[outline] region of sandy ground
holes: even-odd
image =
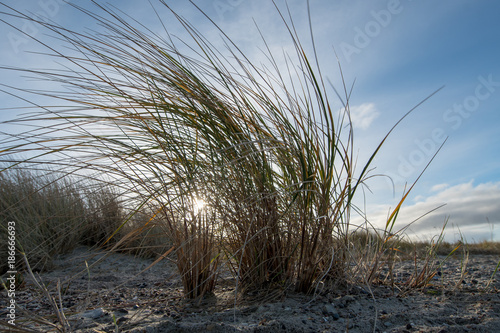
[[[101,253],[84,248],[79,248],[72,253],[56,259],[52,271],[39,274],[39,278],[52,290],[59,279],[63,292],[62,301],[63,311],[74,332],[293,332],[500,332],[500,276],[496,278],[486,287],[500,258],[496,256],[470,256],[465,275],[461,275],[460,260],[456,258],[447,260],[429,287],[419,291],[413,291],[403,296],[396,290],[383,286],[368,288],[357,287],[335,293],[319,293],[314,297],[291,293],[279,296],[261,294],[247,297],[243,300],[235,297],[234,281],[230,277],[220,280],[215,295],[205,298],[201,303],[183,299],[181,282],[175,273],[175,268],[169,261],[163,261],[142,273],[153,261],[124,254],[112,254],[105,257]],[[33,315],[44,316],[55,323],[55,316],[47,301],[33,285],[31,280],[26,277],[26,286],[16,292],[16,302]],[[402,262],[397,265],[399,277],[407,275],[413,264],[409,262]],[[2,291],[0,314],[0,321],[6,318],[7,292]],[[29,327],[42,332],[49,331],[49,326],[30,322]],[[16,321],[17,325],[27,324],[25,317],[18,308]],[[91,267],[86,270],[85,259]]]

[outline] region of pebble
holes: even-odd
[[[325,304],[323,307],[322,311],[324,315],[331,316],[334,320],[338,320],[340,317],[340,316],[334,306],[330,304]]]
[[[93,310],[87,311],[81,314],[81,317],[84,318],[97,319],[105,315],[105,310],[104,312],[103,308],[98,308]]]

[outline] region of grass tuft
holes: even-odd
[[[34,270],[50,269],[52,260],[55,255],[69,252],[80,244],[95,245],[103,243],[118,226],[122,219],[120,205],[110,189],[100,184],[93,186],[88,182],[84,185],[75,181],[63,174],[51,171],[45,172],[27,169],[6,169],[0,173],[0,219],[4,222],[0,229],[0,243],[3,248],[7,248],[7,221],[14,221],[16,225],[15,229],[17,246],[19,253],[25,253]],[[7,260],[3,260],[1,270],[3,274],[7,269]],[[24,267],[24,262],[18,258],[18,267]]]
[[[98,25],[102,31],[81,33],[26,15],[4,4],[3,15],[20,18],[52,34],[66,48],[55,48],[39,40],[51,57],[63,65],[62,70],[12,69],[65,87],[63,91],[20,91],[52,98],[66,107],[33,106],[38,112],[11,122],[35,126],[23,133],[14,133],[4,141],[0,157],[9,162],[11,170],[27,164],[32,168],[50,164],[59,169],[46,179],[27,173],[5,170],[0,173],[0,212],[5,220],[23,221],[20,243],[32,262],[41,262],[55,253],[67,252],[69,244],[81,243],[117,246],[137,253],[168,254],[170,247],[183,283],[186,297],[197,298],[214,291],[221,265],[226,263],[242,290],[269,288],[314,293],[324,281],[335,287],[355,283],[376,283],[387,280],[381,277],[382,266],[391,266],[404,250],[403,234],[393,230],[400,209],[414,185],[409,188],[389,217],[383,231],[351,225],[351,213],[359,210],[352,202],[371,175],[372,162],[393,129],[417,107],[405,114],[384,137],[365,163],[358,167],[354,158],[354,135],[350,115],[351,88],[344,82],[340,90],[326,84],[316,52],[311,24],[312,50],[304,49],[291,17],[276,5],[277,12],[289,34],[292,50],[280,56],[273,54],[262,34],[266,64],[256,65],[212,22],[221,33],[226,50],[218,49],[190,23],[171,9],[171,14],[182,26],[191,40],[177,40],[167,29],[155,33],[115,8],[94,3],[93,12],[71,3],[71,5]],[[443,243],[441,238],[426,253],[427,263],[406,285],[417,289],[428,281],[435,270],[429,263]],[[27,151],[34,156],[23,160],[18,155]],[[83,180],[77,187],[70,179]],[[204,208],[197,207],[196,201],[205,202]],[[170,10],[165,0],[158,4]]]

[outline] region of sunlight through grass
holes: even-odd
[[[195,26],[173,11],[172,15],[184,28],[191,40],[182,40],[190,49],[188,54],[181,52],[165,21],[160,20],[166,31],[154,32],[124,16],[113,7],[94,4],[95,13],[72,3],[73,7],[99,25],[105,32],[78,32],[14,11],[4,14],[19,17],[52,34],[67,47],[55,49],[41,42],[63,70],[14,69],[66,87],[64,91],[25,91],[67,103],[68,108],[45,106],[32,118],[17,121],[37,125],[24,133],[13,135],[0,156],[11,163],[10,168],[25,163],[41,167],[49,161],[71,176],[91,177],[84,170],[92,170],[92,176],[115,188],[126,199],[127,211],[118,230],[130,224],[139,213],[146,218],[135,225],[134,238],[153,225],[160,226],[175,249],[172,253],[183,282],[185,295],[193,299],[214,291],[222,262],[232,272],[242,290],[270,288],[312,293],[321,285],[336,288],[361,281],[371,283],[381,267],[381,259],[394,254],[395,223],[401,207],[414,185],[404,192],[400,201],[390,213],[384,230],[361,246],[355,246],[353,233],[361,228],[370,231],[369,220],[362,226],[351,225],[351,214],[361,211],[352,203],[372,176],[372,162],[392,131],[417,107],[435,92],[401,117],[383,138],[365,162],[356,161],[350,105],[352,87],[345,81],[339,64],[343,87],[333,87],[323,75],[316,51],[310,17],[312,49],[305,49],[290,17],[276,5],[276,12],[289,34],[290,52],[274,55],[269,48],[264,48],[265,64],[254,64],[215,23],[226,49],[218,50]],[[16,159],[25,150],[37,155],[28,160]],[[261,35],[263,45],[268,46],[265,37]],[[170,9],[165,1],[159,2]]]

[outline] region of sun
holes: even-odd
[[[197,214],[201,212],[206,205],[206,202],[203,200],[198,198],[196,199],[195,199],[193,203],[194,213]]]

